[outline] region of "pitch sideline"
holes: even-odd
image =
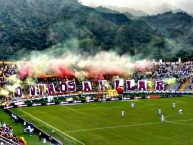
[[[60,130],[54,127],[49,124],[48,124],[40,119],[26,112],[21,109],[17,109],[24,113],[32,117],[33,118],[34,118],[39,121],[52,128],[55,130],[56,130],[61,133],[74,140],[79,143],[83,145],[86,145],[84,143],[71,136],[64,132],[63,132]]]

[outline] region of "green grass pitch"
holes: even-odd
[[[177,98],[149,99],[134,100],[135,108],[131,108],[131,101],[118,101],[104,102],[88,103],[76,105],[72,105],[64,106],[66,105],[48,106],[33,107],[21,108],[16,108],[12,109],[15,113],[36,125],[50,134],[51,134],[65,144],[69,144],[66,139],[70,140],[74,144],[97,145],[189,145],[193,144],[193,97],[175,97]],[[161,123],[161,118],[158,114],[158,108],[160,107],[165,116],[165,122]],[[181,116],[178,112],[179,107],[183,109],[183,113]],[[121,117],[121,111],[125,110],[125,118]],[[176,104],[176,108],[172,108],[172,104],[175,100]],[[54,130],[54,132],[50,131]]]

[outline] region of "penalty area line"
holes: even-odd
[[[84,143],[80,141],[66,133],[56,128],[49,124],[34,116],[28,113],[21,109],[17,109],[24,113],[32,117],[33,118],[34,118],[39,121],[48,126],[57,131],[70,138],[79,143],[83,145],[86,145]]]

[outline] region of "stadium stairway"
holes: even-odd
[[[181,83],[177,82],[170,84],[166,86],[166,90],[176,90],[182,87],[180,87],[181,85]]]
[[[180,91],[184,91],[190,82],[190,79],[187,79],[185,83],[183,83],[180,89]]]

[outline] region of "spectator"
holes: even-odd
[[[27,128],[24,129],[24,133],[28,133],[30,131],[31,127],[32,126],[28,125]]]
[[[0,135],[4,137],[13,142],[17,143],[21,145],[26,145],[26,142],[24,142],[22,143],[20,139],[17,137],[13,135],[13,130],[12,126],[5,125],[7,126],[3,125],[6,127],[1,126],[0,129]],[[25,141],[24,138],[23,140]],[[4,122],[3,124],[5,124]]]
[[[35,128],[32,128],[29,130],[30,136],[32,136],[34,129]]]
[[[18,117],[18,116],[15,116],[15,120],[18,125],[18,120],[19,122]]]
[[[24,121],[23,126],[24,124],[24,127],[28,124]]]
[[[39,141],[41,141],[42,135],[41,130],[39,133]]]
[[[50,134],[49,139],[50,145],[52,142],[52,136]]]
[[[2,127],[6,127],[6,123],[4,122],[2,125]]]
[[[45,137],[43,140],[43,145],[47,145],[46,144],[47,141]]]

